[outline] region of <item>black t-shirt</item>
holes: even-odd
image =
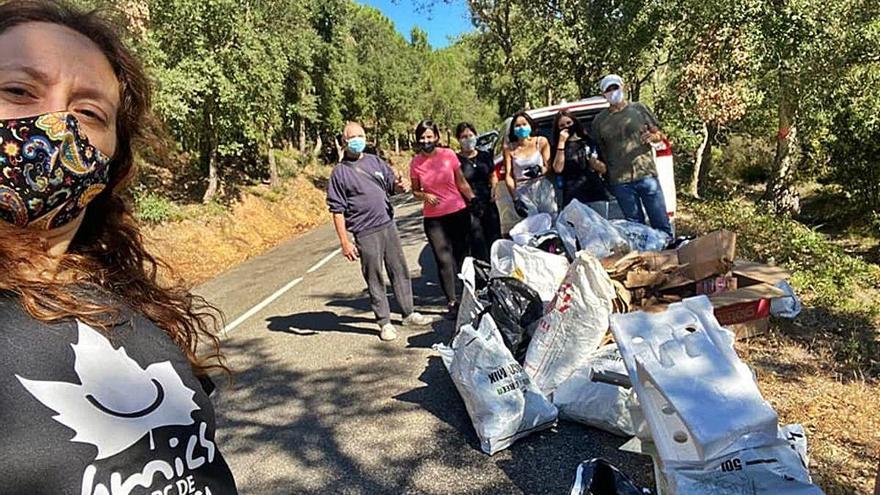
[[[608,198],[603,180],[590,166],[588,160],[591,149],[591,142],[585,139],[571,140],[566,142],[564,167],[561,175],[563,179],[563,202],[566,206],[573,198],[583,203],[598,201],[606,201]]]
[[[477,197],[484,200],[488,200],[491,196],[491,174],[494,173],[494,162],[492,154],[486,151],[478,151],[477,155],[471,158],[458,154],[459,162],[460,160],[462,174],[468,182],[472,190]]]
[[[229,495],[237,493],[233,477],[214,440],[215,418],[211,402],[185,357],[167,335],[147,319],[135,314],[105,334],[76,320],[49,325],[32,319],[13,298],[0,297],[0,484],[0,494],[151,495],[156,493]]]

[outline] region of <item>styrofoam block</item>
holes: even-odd
[[[726,453],[767,444],[777,436],[777,414],[761,396],[750,370],[740,361],[732,347],[733,335],[719,325],[713,314],[711,304],[704,295],[671,305],[662,313],[633,313],[612,315],[611,327],[642,407],[655,444],[663,461],[704,461]]]

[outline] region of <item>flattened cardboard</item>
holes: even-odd
[[[714,307],[719,308],[741,303],[764,299],[771,299],[779,297],[785,297],[787,294],[782,290],[770,284],[763,283],[740,288],[732,291],[724,292],[711,296],[710,299]]]
[[[791,273],[781,267],[752,262],[741,262],[736,263],[732,271],[738,280],[740,287],[744,287],[764,283],[774,285],[783,280],[790,279]]]
[[[736,234],[723,230],[718,230],[697,238],[680,247],[677,251],[678,255],[678,264],[684,266],[682,274],[694,281],[703,279],[719,273],[723,273],[728,270],[718,270],[725,264],[731,264],[735,261]]]
[[[626,275],[625,286],[629,288],[648,287],[663,284],[667,278],[666,274],[661,272],[651,271],[631,270]]]

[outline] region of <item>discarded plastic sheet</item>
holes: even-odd
[[[559,215],[556,222],[556,228],[564,244],[569,257],[574,258],[579,250],[586,250],[600,259],[616,254],[624,254],[630,250],[628,241],[617,231],[611,223],[591,208],[576,200],[572,200]]]
[[[502,239],[493,243],[491,250],[491,277],[512,277],[522,281],[535,290],[540,296],[542,301],[546,303],[552,299],[569,266],[569,262],[564,256],[548,253],[532,247],[520,246],[509,240]]]
[[[482,450],[491,455],[509,446],[519,439],[533,432],[551,427],[557,421],[557,409],[532,382],[529,376],[515,360],[504,344],[492,317],[488,314],[481,317],[478,330],[471,325],[464,325],[449,346],[435,343],[434,349],[439,352],[452,380],[464,401],[467,410],[480,441]]]
[[[650,251],[661,251],[666,249],[671,239],[669,235],[644,224],[623,220],[615,220],[610,222],[616,230],[627,240],[631,250],[643,252]]]
[[[650,490],[639,488],[623,473],[614,466],[603,459],[592,459],[583,462],[578,466],[573,483],[570,489],[570,495],[650,495]]]
[[[669,463],[663,466],[668,495],[740,495],[746,493],[750,495],[823,495],[822,489],[813,485],[807,468],[806,439],[802,425],[787,425],[779,429],[779,437],[766,446],[743,450],[715,458],[701,465],[689,465],[685,463]]]
[[[548,232],[553,231],[553,217],[548,213],[540,213],[525,218],[514,226],[509,233],[511,240],[515,243],[522,246],[530,245],[533,238],[540,236]]]
[[[575,372],[559,385],[552,397],[553,402],[557,407],[562,418],[586,424],[622,436],[632,436],[635,432],[627,401],[632,393],[631,388],[600,381],[608,376],[621,375],[628,380],[624,363],[615,344],[610,344],[602,347],[590,356],[587,366]]]
[[[793,289],[786,280],[781,280],[775,286],[784,291],[787,295],[783,297],[772,299],[770,309],[771,315],[782,318],[793,319],[799,315],[802,309],[801,303],[795,294]]]
[[[582,250],[569,268],[534,335],[526,356],[525,367],[545,394],[552,395],[556,388],[574,372],[587,366],[591,352],[598,348],[607,332],[612,308],[612,301],[616,296],[616,291],[600,262],[588,252]]]
[[[701,462],[740,450],[767,445],[776,438],[777,414],[761,396],[750,370],[737,356],[733,348],[733,334],[719,325],[713,314],[712,305],[704,295],[670,305],[666,311],[659,313],[638,312],[611,315],[611,327],[662,462]]]

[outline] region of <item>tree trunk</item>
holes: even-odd
[[[203,168],[207,170],[208,176],[208,183],[207,188],[203,196],[202,201],[206,204],[212,201],[217,193],[219,185],[219,172],[217,162],[217,144],[216,131],[214,127],[212,110],[213,104],[213,99],[209,97],[203,110],[204,114],[204,128],[202,132],[202,155],[201,159]]]
[[[216,155],[214,152],[210,152],[207,158],[208,174],[208,186],[205,192],[202,200],[203,204],[210,203],[214,198],[217,192],[219,185],[219,177],[218,168],[216,162]]]
[[[714,123],[707,123],[706,145],[703,151],[702,165],[698,175],[698,193],[702,195],[706,194],[709,182],[709,178],[714,166],[713,156],[712,155],[713,147],[717,139],[718,131],[718,126]]]
[[[298,148],[301,153],[306,153],[307,143],[306,122],[304,118],[300,118],[298,121]]]
[[[272,188],[276,188],[280,186],[280,182],[279,173],[275,157],[271,138],[267,138],[267,144],[268,163],[270,179],[270,185]]]
[[[770,203],[775,213],[787,215],[800,213],[799,194],[795,186],[796,169],[800,159],[800,149],[796,125],[796,109],[791,88],[784,70],[780,75],[780,97],[778,113],[778,122],[777,143],[772,172],[763,198]]]
[[[400,143],[399,136],[395,134],[394,143],[395,154],[399,154],[400,152]]]
[[[688,189],[689,194],[696,198],[699,198],[705,195],[708,184],[708,180],[713,166],[712,153],[714,143],[717,137],[718,129],[717,124],[704,122],[702,132],[703,139],[697,151],[693,170]]]

